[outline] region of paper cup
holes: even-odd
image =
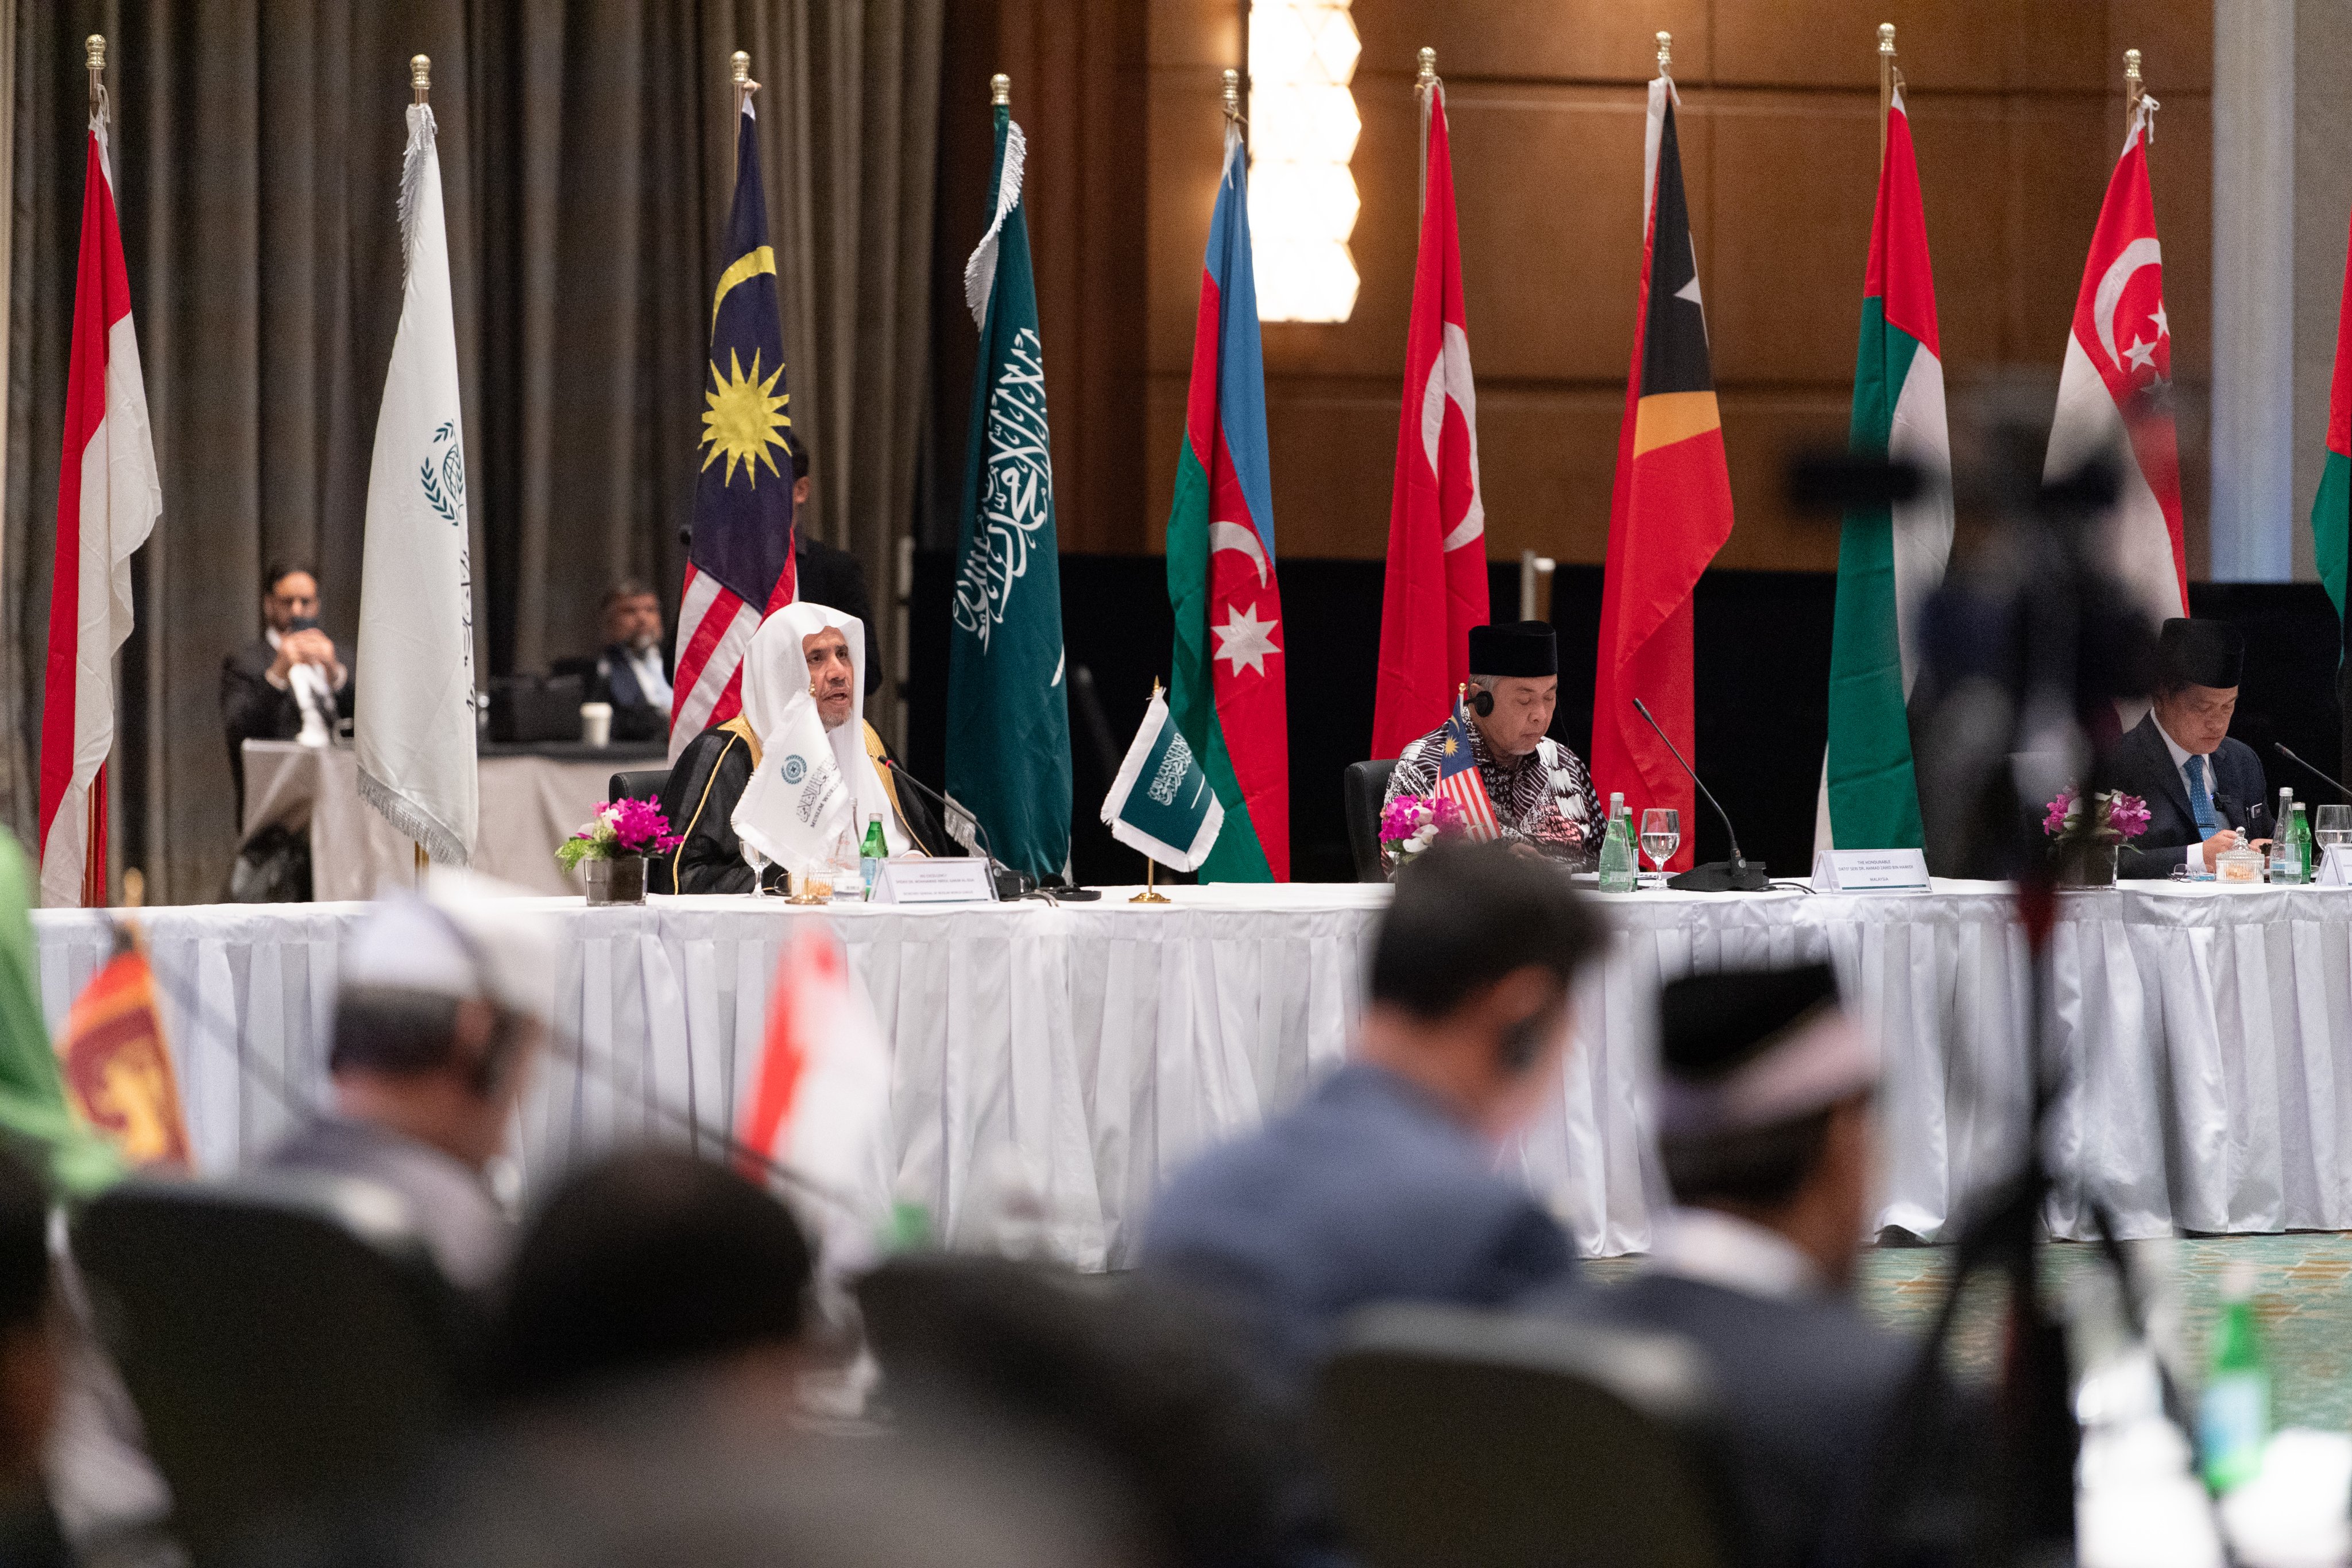
[[[613,707],[608,702],[590,702],[582,704],[580,710],[584,743],[593,747],[604,747],[610,743]]]

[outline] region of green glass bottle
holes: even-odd
[[[860,850],[860,867],[866,897],[870,900],[882,862],[887,858],[888,851],[879,814],[875,813],[870,816]]]
[[[2300,867],[2300,883],[2312,883],[2315,873],[2315,855],[2314,843],[2305,802],[2298,800],[2294,803],[2289,835],[2294,846]]]
[[[2233,1264],[2223,1278],[2221,1315],[2216,1325],[2199,1416],[2199,1443],[2202,1470],[2210,1489],[2225,1494],[2260,1472],[2271,1419],[2271,1374],[2252,1302],[2253,1272],[2250,1264]]]
[[[1598,866],[1598,891],[1607,894],[1633,893],[1637,886],[1637,870],[1629,817],[1622,793],[1612,793]]]

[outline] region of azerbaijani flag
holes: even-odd
[[[1904,503],[1846,512],[1841,538],[1828,699],[1828,742],[1817,848],[1919,848],[1925,841],[1906,704],[1917,672],[1917,622],[1927,596],[1943,579],[1954,529],[1948,484],[1950,456],[1934,290],[1914,148],[1899,87],[1889,108],[1863,306],[1850,433],[1853,453],[1908,459],[1930,476],[1920,495]]]
[[[1168,583],[1176,628],[1169,704],[1178,727],[1204,768],[1227,824],[1199,870],[1201,882],[1289,880],[1286,706],[1280,596],[1276,570],[1260,334],[1246,203],[1245,162],[1238,126],[1228,124],[1223,177],[1212,217],[1199,308],[1187,413],[1167,538]]]
[[[2347,622],[2347,563],[2352,561],[2352,257],[2348,257],[2333,375],[2324,468],[2310,516],[2318,574],[2336,609],[2341,625]],[[2352,647],[2352,633],[2346,634],[2346,644]]]

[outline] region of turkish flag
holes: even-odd
[[[2171,400],[2168,325],[2163,301],[2160,251],[2148,178],[2147,149],[2151,105],[2144,100],[2126,136],[2095,229],[2065,351],[2044,476],[2052,480],[2072,473],[2087,458],[2112,452],[2122,468],[2120,494],[2107,528],[2105,564],[2154,622],[2187,614],[2186,570],[2178,445]]]
[[[1372,758],[1389,758],[1445,721],[1457,686],[1468,675],[1467,631],[1488,621],[1487,572],[1476,449],[1475,402],[1443,87],[1431,86],[1424,204],[1408,340],[1383,598]]]

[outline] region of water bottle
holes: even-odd
[[[871,900],[882,862],[887,858],[887,842],[878,812],[870,816],[860,851],[860,867],[866,898]]]
[[[2304,802],[2296,801],[2293,805],[2292,822],[2289,833],[2297,860],[2299,873],[2295,880],[2303,883],[2312,883],[2315,873],[2315,854],[2312,834]]]
[[[2264,1445],[2270,1434],[2272,1380],[2259,1326],[2252,1309],[2253,1272],[2251,1264],[2241,1262],[2231,1265],[2222,1282],[2223,1308],[2215,1333],[2199,1416],[2199,1457],[2209,1488],[2223,1494],[2254,1477],[2261,1469]]]
[[[1608,819],[1599,859],[1599,891],[1602,893],[1633,893],[1637,887],[1637,870],[1630,822],[1622,792],[1612,792]]]

